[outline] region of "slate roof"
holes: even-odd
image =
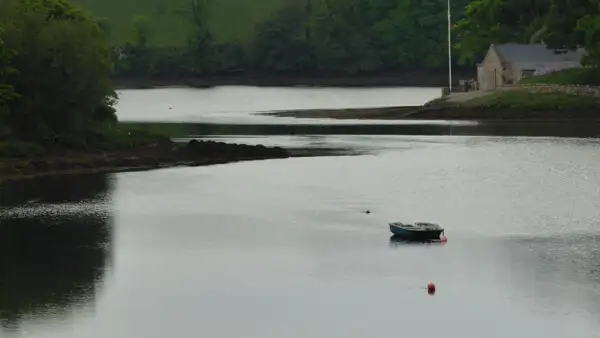
[[[509,43],[494,45],[495,49],[502,61],[511,63],[520,62],[579,62],[585,51],[581,48],[575,51],[569,51],[565,53],[556,54],[554,50],[549,49],[543,44],[526,44]]]

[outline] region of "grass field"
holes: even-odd
[[[132,18],[137,15],[145,15],[151,23],[151,44],[165,46],[174,46],[181,45],[185,40],[189,27],[187,15],[189,15],[190,0],[70,0],[92,14],[96,17],[109,19],[111,33],[111,40],[116,43],[124,43],[133,39]],[[300,1],[298,0],[212,0],[211,11],[207,22],[218,42],[239,41],[244,41],[251,37],[255,24],[268,18],[288,1]]]

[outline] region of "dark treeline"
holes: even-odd
[[[180,48],[152,48],[152,38],[147,20],[141,16],[134,18],[132,24],[136,33],[137,40],[113,49],[117,76],[141,76],[176,77],[202,74],[252,72],[264,74],[295,75],[318,75],[322,74],[353,75],[388,72],[421,71],[445,71],[447,67],[447,0],[302,0],[289,3],[271,18],[256,25],[252,39],[246,43],[217,43],[206,24],[206,19],[210,14],[210,0],[190,0],[189,20],[194,28],[190,31],[187,45]],[[474,63],[480,60],[491,43],[514,42],[545,42],[552,48],[573,48],[584,46],[591,53],[586,60],[589,65],[597,64],[600,37],[598,32],[600,8],[597,1],[583,0],[452,0],[452,43],[455,51],[454,66],[474,70]]]
[[[447,67],[447,0],[306,0],[290,2],[270,19],[256,25],[252,38],[246,43],[217,43],[206,24],[206,17],[211,14],[210,0],[191,0],[189,10],[189,19],[193,27],[189,34],[187,45],[179,48],[160,48],[152,46],[152,37],[147,20],[141,16],[134,18],[132,24],[137,39],[125,45],[113,48],[117,76],[182,76],[202,74],[252,72],[264,74],[293,75],[313,75],[328,74],[351,75],[396,71],[444,71]],[[454,14],[457,20],[468,0],[453,0]],[[105,30],[110,33],[110,21]]]

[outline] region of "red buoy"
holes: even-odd
[[[447,239],[445,235],[444,234],[441,238],[441,242],[444,243],[448,242],[447,241]]]
[[[428,294],[433,295],[435,292],[436,291],[436,287],[434,283],[430,282],[428,282],[427,285],[427,290]]]

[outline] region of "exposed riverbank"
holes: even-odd
[[[298,75],[290,76],[255,74],[211,75],[199,77],[157,78],[145,77],[118,77],[113,80],[118,89],[141,89],[178,86],[185,86],[199,88],[207,88],[218,86],[235,85],[239,86],[286,87],[304,86],[311,87],[393,87],[401,86],[422,87],[444,87],[448,85],[447,72],[397,72],[395,73],[360,75],[354,76],[324,75]],[[468,72],[459,73],[455,75],[457,85],[459,79],[471,78],[475,75]]]
[[[408,106],[377,108],[311,110],[283,111],[264,114],[282,117],[348,119],[411,120],[527,120],[600,119],[600,90],[594,87],[580,86],[533,85],[509,87],[493,91],[464,93],[459,93],[429,102],[422,106]]]
[[[284,149],[280,147],[268,147],[261,145],[249,145],[210,141],[199,141],[193,140],[186,143],[162,142],[132,149],[113,151],[70,151],[32,157],[18,158],[0,158],[0,182],[6,180],[37,176],[82,173],[136,171],[179,166],[198,166],[229,163],[243,161],[326,155],[330,154],[332,150],[325,149],[320,152],[310,151],[306,149]]]

